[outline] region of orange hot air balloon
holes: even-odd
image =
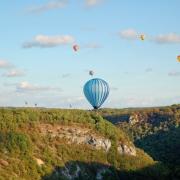
[[[143,42],[145,39],[145,35],[141,34],[140,37],[140,38]]]
[[[177,56],[177,61],[180,62],[180,55]]]
[[[76,43],[74,46],[73,44],[73,49],[74,51],[78,51],[80,49],[78,45]]]

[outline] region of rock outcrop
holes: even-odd
[[[118,145],[117,149],[119,153],[120,154],[124,154],[129,155],[136,156],[136,151],[135,147],[131,146],[126,146],[128,145],[122,143]]]
[[[44,161],[38,158],[34,158],[39,166],[42,166],[44,163]]]
[[[0,167],[1,165],[4,166],[8,166],[9,165],[8,161],[1,159],[0,160]]]
[[[68,144],[74,143],[77,144],[83,144],[88,145],[96,149],[102,149],[108,152],[111,147],[111,141],[108,139],[95,133],[89,128],[82,128],[75,126],[65,126],[61,125],[55,126],[48,124],[42,124],[39,126],[39,130],[40,134],[45,135],[49,135],[52,137],[57,137],[65,139]],[[136,154],[136,149],[132,146],[127,145],[123,143],[119,142],[118,148],[118,152],[121,154],[123,154],[135,156]]]
[[[88,179],[101,180],[106,179],[104,178],[108,176],[110,177],[113,179],[118,179],[113,176],[114,177],[112,177],[113,173],[112,168],[111,170],[110,166],[104,165],[100,165],[95,163],[93,164],[86,164],[79,162],[69,162],[71,163],[67,163],[64,167],[56,167],[56,168],[51,176],[54,179],[65,179],[69,180],[82,179]]]

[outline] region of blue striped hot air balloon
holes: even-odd
[[[109,94],[109,86],[107,82],[101,79],[97,78],[93,79],[92,79],[85,83],[87,84],[84,85],[84,89],[83,89],[85,97],[86,97],[89,102],[94,108],[95,109],[97,109],[101,107],[101,106],[107,98]]]

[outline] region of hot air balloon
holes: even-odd
[[[79,49],[79,47],[76,43],[74,46],[73,44],[73,49],[74,51],[78,51]]]
[[[84,85],[84,89],[83,89],[85,97],[86,97],[89,102],[93,107],[95,109],[97,109],[101,107],[101,106],[107,98],[109,94],[109,86],[107,82],[101,79],[97,78],[93,79],[92,79],[85,83],[87,84]]]
[[[141,40],[143,41],[145,39],[145,35],[141,34],[140,37]]]
[[[94,74],[94,73],[91,69],[89,72],[89,75],[93,76]]]
[[[180,55],[177,56],[177,61],[180,62]]]

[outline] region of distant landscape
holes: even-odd
[[[30,0],[26,1],[14,0],[0,1],[0,108],[0,180],[180,180],[180,22],[180,0],[60,0]]]
[[[180,105],[171,105],[173,106],[155,108],[111,109],[101,109],[97,111],[56,109],[30,108],[0,108],[0,179],[41,179],[45,180],[58,179],[153,179],[180,179],[180,140],[180,131],[179,127],[180,121]]]

